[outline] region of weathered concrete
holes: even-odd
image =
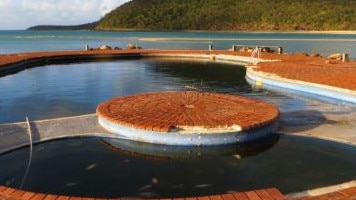
[[[356,128],[356,109],[347,106],[331,104],[309,99],[310,100],[306,100],[306,110],[281,110],[278,133],[285,134],[299,135],[326,139],[351,144],[356,145],[356,135],[354,131]],[[30,124],[34,142],[43,141],[56,138],[83,136],[93,136],[118,137],[114,134],[110,133],[99,125],[97,116],[94,114],[88,114],[90,115],[76,116],[66,118],[52,119],[36,121],[31,121]],[[20,123],[6,124],[0,124],[0,153],[29,144],[28,127],[25,121]],[[279,102],[274,102],[278,106]]]
[[[91,115],[86,115],[64,118],[53,119],[34,121],[30,121],[30,127],[32,135],[32,139],[34,143],[40,142],[48,140],[61,138],[81,136],[95,136],[112,137],[116,137],[115,135],[110,133],[104,129],[98,124],[98,120],[95,114],[89,114]],[[25,146],[30,144],[29,133],[29,128],[27,122],[20,122],[22,123],[2,124],[0,126],[0,136],[1,140],[0,145],[0,153],[2,153],[20,147]]]
[[[276,132],[283,134],[298,135],[319,138],[354,145],[356,145],[356,135],[354,130],[356,130],[356,112],[355,108],[342,105],[338,105],[311,99],[303,99],[305,103],[305,109],[288,110],[284,109],[281,110],[281,116],[279,122],[279,128]]]

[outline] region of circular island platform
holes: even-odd
[[[110,131],[125,139],[158,144],[191,146],[194,145],[218,145],[231,144],[259,139],[268,135],[276,129],[279,116],[279,111],[274,105],[250,98],[241,96],[223,94],[200,92],[190,92],[165,92],[140,94],[114,98],[99,104],[96,111],[100,125]]]

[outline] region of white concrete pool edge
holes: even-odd
[[[343,101],[351,103],[356,103],[356,91],[330,86],[319,84],[302,81],[283,78],[274,74],[257,71],[255,69],[256,66],[248,66],[246,70],[246,79],[251,85],[263,88],[270,89],[281,90],[281,89],[294,91],[301,92],[317,96],[325,97],[331,99]]]
[[[27,122],[20,122],[14,123],[0,124],[0,135],[1,139],[0,146],[0,154],[19,148],[30,145],[30,131],[33,143],[37,143],[56,139],[86,136],[114,137],[120,137],[108,132],[104,129],[98,124],[98,120],[95,114],[87,114],[89,115],[84,115],[60,118],[41,120],[29,121],[30,127],[28,126]]]
[[[251,63],[275,62],[279,62],[282,60],[274,59],[265,59],[253,57],[242,56],[236,55],[232,55],[220,54],[216,52],[211,52],[198,54],[180,53],[162,53],[156,52],[149,54],[143,56],[148,57],[156,57],[169,58],[173,58],[179,60],[179,59],[192,58],[199,60],[213,61],[221,63],[228,63],[243,66],[245,66]],[[176,50],[171,50],[174,51]]]
[[[329,193],[336,192],[345,189],[349,188],[356,187],[356,180],[352,180],[354,181],[351,181],[335,185],[319,188],[308,190],[301,192],[293,193],[285,195],[289,198],[298,198],[305,197],[309,196],[310,197],[323,195]]]
[[[246,130],[240,130],[223,133],[214,133],[214,134],[205,132],[197,133],[183,134],[185,133],[173,132],[165,133],[153,131],[148,131],[135,128],[127,127],[110,121],[104,118],[99,116],[98,119],[100,125],[104,128],[111,132],[120,137],[126,138],[129,140],[148,143],[157,144],[179,146],[208,146],[225,145],[234,144],[257,140],[268,136],[275,132],[278,126],[278,120],[275,120],[265,125],[253,128]]]

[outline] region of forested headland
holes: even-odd
[[[122,30],[175,31],[193,30],[212,31],[337,31],[356,30],[356,1],[351,0],[132,0],[115,9],[96,22],[77,26],[38,26],[29,28],[32,30],[105,30],[109,31]]]
[[[154,30],[187,30],[240,31],[275,31],[312,30],[319,31],[342,30],[356,30],[356,1],[344,0],[132,0],[114,10],[99,20],[96,30],[121,30],[125,29]]]

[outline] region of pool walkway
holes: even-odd
[[[274,188],[270,188],[251,191],[243,192],[237,192],[218,195],[196,197],[182,198],[170,198],[154,199],[157,200],[356,200],[356,187],[352,187],[335,192],[313,197],[290,198],[282,194],[278,189]],[[96,198],[74,197],[59,195],[55,195],[31,192],[0,186],[0,200],[104,200],[107,198]],[[124,200],[129,199],[136,200],[145,199],[143,198],[114,198],[118,200],[120,199]]]
[[[281,55],[266,53],[262,53],[261,58],[250,58],[251,53],[230,51],[226,50],[222,51],[194,50],[114,50],[108,51],[104,51],[74,51],[46,52],[26,53],[6,55],[0,55],[0,75],[4,75],[37,66],[60,63],[84,62],[100,60],[130,58],[145,57],[169,56],[194,58],[214,60],[220,60],[224,62],[234,62],[239,61],[246,64],[247,68],[258,74],[266,75],[277,80],[295,83],[310,84],[315,84],[334,91],[340,91],[347,94],[356,99],[356,61],[345,62],[313,56],[308,56],[303,54]],[[279,190],[275,188],[263,189],[254,191],[242,192],[212,196],[188,198],[186,199],[208,199],[227,200],[244,199],[248,200],[279,199],[328,199],[333,200],[340,199],[347,200],[356,199],[356,186],[353,185],[347,188],[342,188],[332,191],[327,191],[317,195],[306,194],[300,197],[283,195]],[[64,199],[94,199],[92,198],[81,198],[28,192],[11,188],[0,186],[0,199],[14,200],[21,199],[35,200]],[[347,141],[352,144],[356,144],[356,136],[352,133],[340,136],[342,141]],[[1,138],[10,136],[7,133],[19,134],[15,130],[11,129],[6,132],[0,133]],[[26,131],[26,124],[18,124],[16,128],[22,131]],[[19,144],[19,145],[28,140],[22,134]],[[100,133],[109,134],[104,132],[101,127],[93,127]],[[14,125],[2,125],[2,131]],[[41,131],[41,125],[31,127]],[[79,124],[83,129],[87,129],[86,124]],[[256,61],[262,61],[257,65],[252,65],[247,63],[256,63]],[[95,119],[95,117],[89,116],[89,120]],[[335,136],[329,135],[330,139]],[[74,126],[72,130],[77,130]],[[314,134],[310,132],[306,134]]]

